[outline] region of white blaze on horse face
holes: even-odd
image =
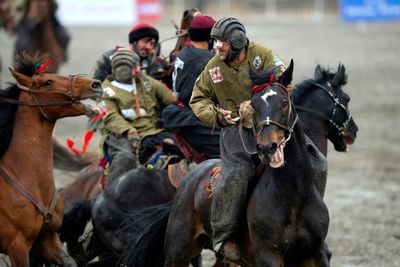
[[[268,98],[272,96],[277,94],[274,90],[270,89],[270,90],[260,97],[263,99],[267,106],[268,106]]]

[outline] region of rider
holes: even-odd
[[[176,99],[174,93],[167,88],[160,82],[141,72],[140,65],[140,58],[135,52],[125,49],[120,49],[115,52],[111,60],[112,75],[108,76],[103,83],[105,94],[104,100],[100,103],[100,107],[106,108],[107,113],[104,119],[105,128],[104,129],[105,135],[103,139],[103,150],[106,157],[110,157],[111,162],[109,168],[109,181],[117,177],[126,171],[137,166],[137,161],[142,164],[146,163],[149,157],[156,152],[156,147],[161,145],[164,142],[173,143],[170,134],[163,129],[157,127],[157,123],[156,108],[170,104]],[[140,142],[140,147],[137,159],[136,154]]]
[[[238,104],[250,99],[251,95],[250,91],[252,84],[249,72],[278,76],[286,69],[280,58],[267,48],[248,40],[245,28],[241,22],[232,17],[224,17],[215,23],[211,31],[211,37],[215,39],[217,53],[208,63],[196,82],[194,86],[190,104],[195,115],[206,124],[212,127],[221,127],[220,149],[221,155],[221,172],[223,177],[213,192],[214,197],[211,206],[211,222],[213,243],[216,251],[224,244],[224,250],[226,244],[232,244],[232,242],[222,243],[231,239],[238,229],[239,225],[239,217],[244,209],[249,180],[255,175],[256,163],[251,154],[245,152],[244,143],[250,151],[255,151],[255,138],[252,131],[246,128],[240,133],[234,119],[238,117],[237,110]]]
[[[194,150],[202,154],[207,158],[219,158],[219,129],[215,129],[212,134],[212,128],[199,121],[194,115],[189,105],[189,103],[195,81],[204,68],[207,63],[214,55],[211,51],[213,47],[213,42],[210,36],[211,28],[216,23],[212,17],[204,15],[196,15],[193,19],[189,28],[188,33],[190,40],[190,44],[186,46],[178,53],[174,63],[173,80],[173,89],[177,95],[179,102],[168,106],[163,111],[163,117],[164,127],[173,130],[179,129],[179,133],[189,144]]]
[[[159,33],[157,29],[150,25],[146,23],[139,23],[131,28],[129,35],[129,45],[125,48],[134,51],[140,58],[140,64],[142,71],[151,76],[156,73],[163,70],[163,65],[156,60],[156,51],[157,45],[159,38]],[[117,47],[108,51],[104,52],[98,61],[97,61],[94,73],[93,78],[102,81],[104,81],[107,75],[111,74],[111,60],[112,56],[117,50],[122,47]]]

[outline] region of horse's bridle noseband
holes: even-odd
[[[343,135],[346,128],[350,121],[352,117],[351,113],[347,107],[342,103],[340,101],[332,92],[332,90],[328,89],[324,86],[318,83],[315,83],[316,86],[320,88],[330,96],[330,97],[333,101],[335,106],[334,107],[332,111],[332,113],[330,117],[328,117],[321,113],[309,108],[303,106],[297,105],[296,104],[296,109],[305,111],[310,112],[317,115],[322,118],[327,120],[331,126],[335,128],[338,131],[339,135]],[[340,125],[334,121],[334,117],[337,111],[337,107],[341,108],[345,111],[347,119],[344,121],[342,125]],[[330,88],[333,88],[332,87],[328,81],[326,85]]]

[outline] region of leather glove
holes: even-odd
[[[270,80],[271,74],[274,74],[276,69],[276,67],[270,67],[264,70],[259,73],[254,72],[250,67],[249,76],[252,82],[252,87],[258,85],[269,82]]]
[[[132,146],[135,150],[139,148],[140,144],[140,138],[138,134],[136,129],[134,128],[130,128],[132,129],[128,130],[127,135],[128,140],[130,141]]]
[[[236,124],[235,123],[231,116],[231,111],[222,109],[217,109],[217,114],[216,118],[217,120],[217,124],[221,127],[226,127],[232,125]]]

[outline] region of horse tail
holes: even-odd
[[[75,204],[71,210],[64,215],[64,219],[62,224],[58,232],[61,240],[63,242],[76,241],[84,232],[86,226],[88,222],[91,218],[91,212],[92,200],[85,200]]]
[[[116,266],[154,267],[163,266],[164,264],[164,242],[168,219],[172,206],[172,201],[170,202],[157,205],[141,210],[134,214],[130,214],[130,222],[128,227],[138,227],[138,234],[133,237],[130,243],[135,245],[129,247],[121,256],[117,265]]]

